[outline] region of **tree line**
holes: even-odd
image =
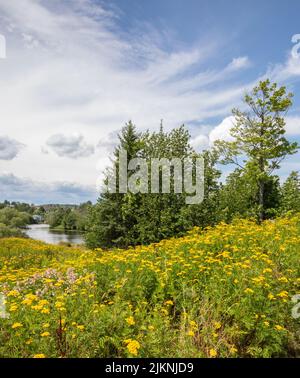
[[[236,218],[256,218],[258,222],[291,211],[300,211],[300,180],[298,172],[292,172],[282,186],[276,172],[284,158],[297,152],[299,147],[297,143],[287,140],[285,133],[285,116],[292,104],[292,94],[287,92],[284,86],[280,87],[275,83],[266,80],[260,82],[244,99],[245,106],[243,110],[233,109],[234,122],[230,131],[231,141],[216,141],[211,149],[198,153],[191,147],[189,131],[183,125],[167,133],[161,124],[159,132],[139,132],[131,121],[125,125],[119,135],[119,143],[114,152],[111,166],[105,173],[104,184],[108,182],[112,173],[112,167],[117,173],[119,168],[119,150],[127,150],[127,162],[139,156],[148,160],[152,158],[179,158],[183,161],[187,158],[195,159],[200,156],[204,159],[205,167],[204,190],[204,200],[201,204],[187,205],[185,200],[187,193],[121,193],[117,187],[116,193],[103,192],[99,197],[97,204],[88,208],[86,242],[89,247],[126,247],[130,245],[145,244],[156,242],[162,239],[182,235],[195,226],[204,228],[222,221],[229,222]],[[227,177],[225,183],[220,179],[222,174],[221,165],[234,165],[235,169]]]

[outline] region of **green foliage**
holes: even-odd
[[[181,235],[193,226],[192,217],[185,201],[186,193],[173,193],[174,181],[173,168],[171,166],[170,193],[161,193],[162,181],[159,185],[160,193],[119,193],[117,184],[117,193],[102,193],[96,206],[90,212],[86,240],[88,247],[110,247],[114,246],[125,247],[129,245],[146,244],[177,235]],[[118,173],[119,165],[118,158],[120,149],[126,150],[128,161],[136,157],[142,157],[149,163],[148,172],[151,168],[150,163],[151,158],[165,159],[179,158],[182,162],[186,158],[196,156],[195,152],[189,144],[190,136],[184,125],[168,133],[164,131],[161,125],[159,132],[152,133],[148,131],[142,134],[137,133],[134,125],[130,122],[122,129],[119,139],[119,144],[114,152],[115,159],[113,163]],[[111,172],[107,171],[106,183]],[[128,181],[135,172],[134,170],[129,176]],[[148,184],[150,188],[150,174]]]
[[[230,222],[237,217],[241,218],[254,217],[260,220],[276,216],[280,210],[281,195],[285,197],[282,201],[282,210],[291,208],[297,199],[298,191],[290,187],[291,183],[281,191],[278,177],[273,173],[285,157],[296,152],[298,148],[297,143],[291,143],[285,137],[285,123],[284,116],[291,105],[292,94],[286,94],[286,89],[268,80],[259,83],[244,99],[248,108],[244,112],[234,108],[235,123],[230,131],[232,142],[216,141],[213,149],[201,153],[205,162],[204,201],[199,205],[186,205],[186,193],[174,194],[174,168],[171,172],[171,190],[169,194],[162,194],[160,181],[160,193],[114,193],[105,193],[100,195],[97,205],[91,209],[88,220],[86,239],[88,247],[125,247],[129,245],[146,244],[177,235],[181,235],[194,226],[204,228],[222,221]],[[119,137],[119,144],[114,153],[113,167],[118,175],[119,164],[118,157],[120,150],[126,150],[128,161],[137,156],[149,161],[153,158],[182,159],[200,156],[190,146],[190,136],[184,125],[166,133],[161,125],[159,132],[138,133],[134,125],[130,121],[122,130]],[[238,168],[228,176],[225,183],[219,183],[221,173],[217,166],[218,161],[224,164],[235,164]],[[107,170],[106,183],[112,174],[112,170]],[[135,171],[128,177],[134,177]]]
[[[229,222],[236,217],[241,218],[255,218],[259,212],[258,199],[259,186],[257,180],[256,181],[255,168],[251,163],[247,163],[244,169],[238,168],[228,175],[226,182],[222,187],[219,194],[219,220]],[[280,199],[280,189],[279,178],[276,176],[269,176],[265,182],[265,213],[268,218],[272,217],[276,215],[278,211]]]
[[[6,297],[6,310],[10,316],[0,320],[0,356],[7,358],[30,358],[36,356],[55,358],[182,357],[241,357],[300,357],[300,320],[292,316],[296,304],[290,300],[299,293],[300,283],[299,255],[300,251],[300,213],[259,224],[248,220],[236,220],[229,225],[222,223],[205,231],[195,228],[182,238],[173,238],[146,246],[131,247],[126,250],[114,249],[108,251],[49,245],[41,242],[21,239],[0,239],[0,267],[1,271],[0,290]]]
[[[82,204],[78,206],[73,206],[72,208],[58,205],[55,206],[50,210],[44,213],[45,218],[45,222],[50,225],[51,228],[55,228],[59,229],[70,230],[85,231],[87,226],[87,217],[89,209],[91,206],[91,202],[87,202]]]
[[[27,237],[21,230],[15,227],[10,227],[2,223],[0,223],[0,238],[16,237],[20,238],[23,237]]]
[[[278,88],[276,83],[272,83],[268,80],[260,82],[251,93],[245,96],[244,101],[248,107],[248,111],[232,110],[235,117],[235,123],[230,131],[233,141],[215,141],[215,147],[219,153],[224,158],[220,161],[225,164],[235,164],[244,169],[238,159],[239,155],[246,162],[251,164],[252,173],[258,187],[257,191],[258,193],[256,202],[258,210],[258,216],[260,220],[266,217],[266,196],[267,183],[273,171],[279,168],[281,162],[286,156],[297,152],[298,146],[296,142],[292,143],[285,138],[285,121],[284,116],[292,104],[292,94],[286,94],[286,88],[282,87]]]
[[[281,209],[282,212],[284,213],[289,211],[296,212],[300,211],[300,180],[299,173],[294,171],[293,171],[287,179],[282,188]]]
[[[31,217],[28,213],[20,211],[14,208],[10,207],[4,207],[4,208],[0,210],[0,223],[1,223],[7,226],[15,228],[24,227],[30,223],[31,223]]]

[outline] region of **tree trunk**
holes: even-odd
[[[264,184],[263,180],[260,180],[259,183],[259,222],[261,223],[264,219]]]

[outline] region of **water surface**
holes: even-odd
[[[76,232],[61,231],[51,230],[49,225],[43,224],[35,224],[33,225],[29,225],[25,232],[30,238],[52,244],[58,244],[61,242],[66,242],[76,244],[84,244],[83,236]]]

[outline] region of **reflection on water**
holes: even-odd
[[[46,242],[52,244],[58,244],[61,242],[67,242],[75,244],[84,244],[83,236],[75,232],[55,231],[50,229],[49,225],[43,224],[35,224],[33,225],[29,225],[25,232],[30,238]]]

